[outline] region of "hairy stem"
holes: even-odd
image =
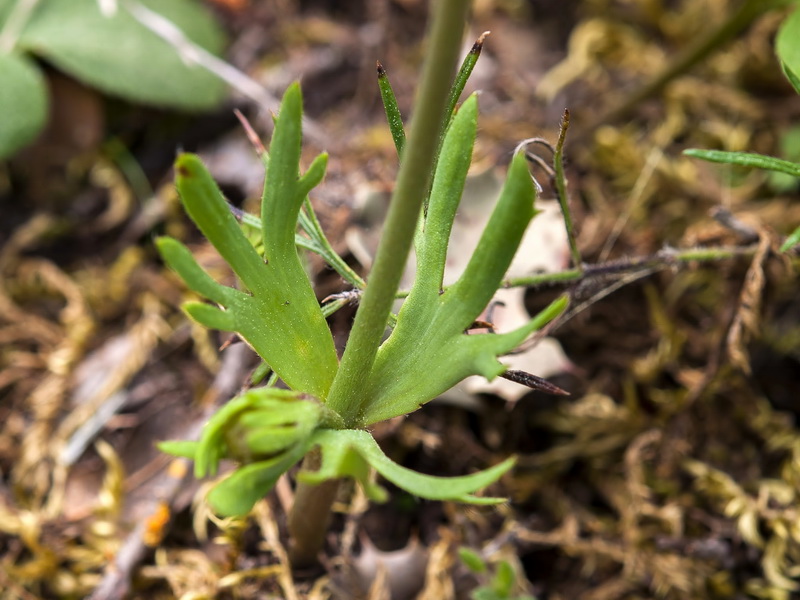
[[[387,321],[412,242],[422,203],[428,189],[440,136],[444,126],[446,104],[456,65],[458,52],[469,2],[465,0],[439,0],[435,5],[428,45],[428,56],[424,66],[415,113],[412,118],[409,136],[385,225],[384,232],[361,304],[356,316],[351,335],[327,400],[328,406],[340,414],[348,425],[357,422],[369,399],[363,396],[364,384],[370,373]]]

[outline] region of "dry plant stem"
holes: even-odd
[[[368,399],[363,397],[364,384],[371,371],[412,242],[420,211],[430,181],[432,165],[443,125],[443,117],[454,73],[466,15],[469,3],[465,0],[441,0],[434,4],[434,14],[428,44],[429,53],[423,71],[415,113],[412,118],[409,135],[381,241],[367,287],[365,291],[338,371],[327,399],[328,406],[340,414],[347,425],[358,422],[358,415],[363,412]]]
[[[289,555],[293,568],[303,568],[316,564],[330,524],[332,506],[338,491],[340,480],[328,480],[321,484],[312,486],[299,483],[296,492],[288,523],[289,532],[292,540]],[[302,469],[314,471],[320,467],[321,456],[318,448],[307,455],[303,462]]]
[[[744,0],[724,21],[677,57],[667,68],[625,98],[619,103],[603,113],[586,128],[588,132],[602,124],[612,122],[622,118],[643,101],[659,92],[674,79],[688,71],[749,26],[757,17],[771,9],[787,5],[787,0]]]

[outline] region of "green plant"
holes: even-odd
[[[686,149],[685,155],[713,162],[748,167],[758,168],[788,175],[800,179],[800,163],[754,153],[696,149]],[[785,75],[798,94],[800,94],[800,9],[797,9],[784,20],[776,37],[775,44],[775,49]],[[800,227],[797,227],[787,238],[781,246],[781,252],[786,252],[800,244]]]
[[[509,561],[503,560],[491,565],[478,553],[466,547],[461,547],[458,551],[460,561],[484,583],[470,592],[471,600],[535,600],[534,596],[526,595],[517,596],[512,594],[517,580],[517,575]]]
[[[214,510],[224,515],[243,515],[272,488],[278,477],[306,456],[292,514],[301,514],[304,526],[290,516],[295,564],[313,561],[321,544],[337,481],[345,476],[358,480],[371,500],[384,501],[387,493],[370,479],[370,469],[418,497],[483,504],[499,503],[502,499],[474,495],[513,466],[513,457],[485,471],[454,479],[426,476],[401,467],[385,456],[366,428],[379,421],[412,412],[469,375],[478,374],[490,379],[507,371],[499,359],[564,310],[567,297],[561,297],[521,328],[505,334],[470,335],[466,333],[500,285],[534,211],[535,187],[522,154],[513,157],[502,194],[465,272],[452,287],[441,289],[448,239],[469,166],[477,127],[477,98],[471,96],[453,116],[454,107],[480,48],[471,52],[454,86],[450,86],[467,3],[462,0],[444,0],[437,5],[418,105],[407,140],[384,73],[380,85],[402,165],[381,242],[367,286],[332,252],[306,196],[324,175],[327,156],[320,154],[300,176],[302,97],[297,83],[285,91],[268,154],[263,154],[266,172],[260,219],[244,216],[241,226],[198,157],[184,153],[176,162],[177,186],[187,213],[233,269],[247,291],[226,287],[213,280],[196,262],[187,248],[174,239],[162,238],[156,242],[163,257],[191,289],[215,304],[191,302],[184,307],[191,319],[211,328],[235,332],[251,345],[290,390],[262,386],[230,402],[209,420],[198,442],[165,442],[163,450],[195,459],[195,476],[215,475],[221,458],[234,458],[242,465],[213,488],[208,498]],[[297,245],[320,253],[353,285],[364,290],[348,344],[340,363],[335,352],[332,337],[297,253]],[[417,255],[416,279],[396,318],[389,314],[413,239]],[[387,326],[394,324],[390,336],[381,344]],[[297,236],[298,223],[306,236]]]
[[[0,125],[0,159],[8,156],[34,139],[45,124],[48,112],[48,91],[42,71],[30,57],[40,58],[79,80],[102,91],[134,101],[189,110],[208,109],[222,101],[225,88],[222,80],[197,63],[196,56],[203,52],[218,53],[221,49],[224,37],[215,22],[198,3],[190,0],[172,0],[165,2],[154,0],[106,1],[90,0],[0,0],[0,103],[5,113]],[[171,42],[155,32],[159,27],[172,35]]]

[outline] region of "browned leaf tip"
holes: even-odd
[[[377,71],[378,77],[381,78],[386,76],[386,72],[383,66],[380,62],[381,61],[376,61]]]
[[[486,31],[481,34],[473,45],[470,51],[473,54],[480,54],[486,37],[490,34],[490,31]]]
[[[519,370],[508,370],[500,376],[502,377],[530,388],[548,394],[562,396],[568,396],[572,394],[563,389],[538,376]]]

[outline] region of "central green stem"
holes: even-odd
[[[469,0],[439,0],[434,3],[428,55],[424,65],[418,97],[389,210],[373,267],[339,368],[327,399],[327,405],[341,415],[348,427],[357,426],[369,400],[363,392],[379,347],[412,243],[415,229],[423,201],[427,193],[440,137],[449,116],[444,114],[456,66]]]

